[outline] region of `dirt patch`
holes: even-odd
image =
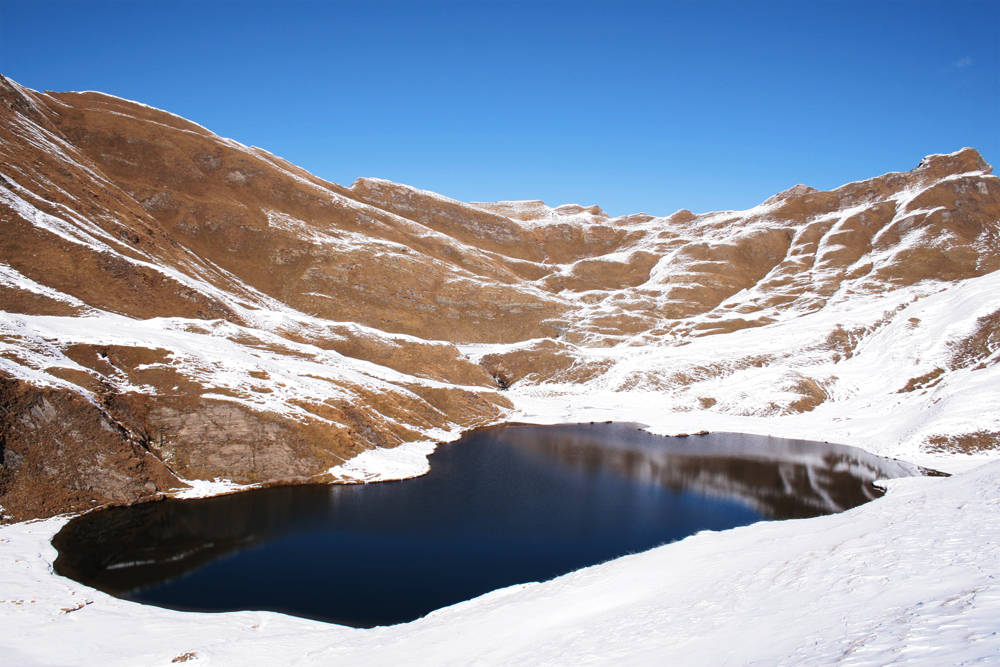
[[[975,432],[954,436],[933,436],[928,438],[922,448],[925,452],[936,453],[949,453],[976,454],[1000,450],[1000,432],[980,430]]]
[[[973,367],[979,369],[1000,362],[1000,356],[991,359],[1000,348],[1000,309],[991,314],[978,318],[974,332],[954,345],[951,360],[951,365],[954,369]]]
[[[480,365],[493,377],[500,388],[505,389],[529,376],[536,382],[551,380],[557,375],[571,369],[577,362],[578,355],[574,353],[575,347],[550,340],[543,340],[525,347],[505,352],[485,355],[480,361]]]
[[[933,387],[940,382],[945,371],[943,368],[936,368],[931,371],[921,376],[910,379],[904,387],[896,393],[905,393],[914,391],[920,389],[925,389]]]
[[[802,377],[793,384],[793,389],[803,397],[789,404],[785,412],[792,414],[810,412],[824,402],[829,397],[822,385],[812,378]]]

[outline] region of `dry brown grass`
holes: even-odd
[[[960,435],[947,435],[933,436],[927,439],[922,450],[933,453],[952,453],[975,454],[993,451],[1000,449],[1000,432],[982,430]]]

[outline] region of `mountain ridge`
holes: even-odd
[[[523,400],[593,391],[654,392],[668,409],[771,417],[840,410],[865,392],[842,372],[888,335],[909,346],[923,330],[949,330],[947,343],[893,365],[893,381],[865,401],[900,408],[969,391],[973,368],[992,378],[998,361],[997,302],[988,298],[957,321],[903,317],[931,297],[990,279],[1000,266],[1000,181],[974,148],[925,158],[913,171],[888,173],[823,192],[798,184],[746,211],[608,217],[599,207],[525,202],[467,203],[380,179],[360,178],[347,188],[318,178],[264,150],[244,146],[167,112],[99,93],[36,93],[0,77],[3,170],[0,174],[0,417],[3,421],[0,504],[16,520],[153,497],[188,480],[226,478],[243,484],[349,480],[341,465],[361,452],[457,437],[460,431],[510,418]],[[989,413],[943,429],[927,416],[907,439],[917,447],[995,451],[1000,425]],[[738,394],[717,385],[741,378],[761,389]],[[95,427],[112,439],[99,448],[85,443]],[[965,349],[959,362],[942,348]]]

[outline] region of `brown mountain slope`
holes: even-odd
[[[314,478],[361,450],[425,438],[437,429],[466,428],[498,417],[507,403],[493,392],[494,380],[449,345],[389,336],[351,324],[312,318],[287,307],[223,268],[228,264],[272,290],[288,275],[301,282],[303,277],[281,255],[281,249],[301,247],[322,257],[327,250],[313,239],[302,240],[293,226],[271,236],[263,246],[276,255],[274,266],[262,267],[241,251],[259,246],[238,237],[248,233],[238,213],[248,207],[230,195],[218,226],[193,240],[160,223],[157,207],[134,197],[107,175],[138,159],[128,146],[163,156],[175,133],[183,140],[204,135],[226,148],[226,142],[177,118],[130,103],[129,108],[148,115],[149,143],[106,124],[119,116],[118,100],[94,94],[101,112],[95,126],[63,132],[73,109],[55,100],[2,80],[0,153],[3,157],[0,203],[0,307],[14,320],[5,321],[2,376],[19,398],[3,400],[4,432],[0,502],[9,515],[22,518],[124,497],[107,478],[94,478],[91,467],[76,464],[92,447],[91,438],[75,427],[54,447],[51,429],[15,426],[40,405],[58,405],[57,423],[119,424],[101,447],[148,451],[184,478],[225,477],[244,482]],[[35,316],[104,318],[114,314],[128,318],[108,326],[119,333],[132,321],[156,319],[198,350],[200,337],[223,339],[230,350],[255,357],[229,382],[225,360],[190,356],[158,337],[164,331],[130,334],[111,342],[100,324],[90,331],[70,325],[71,334],[46,332]],[[284,186],[306,211],[317,199],[293,172],[282,171]],[[271,375],[260,367],[265,357],[289,375],[286,396],[272,401]],[[402,250],[402,245],[345,233],[362,259],[366,248]],[[101,165],[90,160],[69,139],[94,148],[97,135],[110,139]],[[147,480],[162,488],[166,481],[141,468],[131,493],[148,496]],[[131,476],[128,460],[113,457],[100,459],[111,477]],[[139,169],[139,176],[185,183],[166,167]],[[59,474],[39,475],[28,463],[50,460]],[[280,367],[288,354],[307,366],[292,375]],[[364,311],[366,301],[358,298],[343,310]],[[487,387],[486,393],[461,387]]]
[[[324,181],[260,149],[243,146],[169,113],[98,93],[36,93],[0,77],[0,369],[3,428],[0,506],[17,518],[150,496],[180,480],[223,477],[240,482],[330,480],[329,470],[363,450],[437,438],[505,417],[512,406],[497,386],[600,384],[619,392],[639,386],[672,392],[724,371],[703,359],[679,370],[628,370],[618,357],[595,352],[613,346],[650,351],[686,345],[698,338],[781,323],[906,291],[913,298],[1000,269],[1000,181],[973,148],[928,158],[910,172],[888,174],[823,193],[798,185],[747,211],[610,218],[596,206],[546,206],[540,202],[464,203],[388,181],[361,178],[348,188]],[[748,396],[737,406],[703,395],[702,407],[742,414],[798,413],[834,399],[828,381],[795,369],[781,377],[788,397],[781,405]],[[821,355],[845,357],[889,320],[881,311],[862,327],[821,326]],[[771,356],[749,352],[726,370],[767,366]]]
[[[562,311],[558,301],[522,288],[516,276],[474,247],[464,247],[448,236],[432,233],[422,224],[355,200],[351,191],[316,178],[259,149],[250,149],[220,138],[196,126],[180,127],[182,122],[165,113],[93,93],[51,95],[52,120],[66,138],[192,253],[217,265],[250,286],[297,309],[329,320],[356,322],[388,331],[411,334],[430,339],[478,339],[505,342],[549,333],[540,320]],[[470,280],[487,279],[486,293],[473,303],[465,296]],[[502,329],[489,320],[501,309],[509,315]]]
[[[759,293],[753,303],[725,304],[731,312],[715,310],[723,330],[752,320],[731,315],[819,307],[848,280],[856,291],[876,291],[929,278],[953,281],[997,268],[997,240],[980,220],[997,218],[996,181],[980,178],[991,171],[974,150],[930,158],[911,173],[886,175],[823,193],[800,187],[778,195],[751,211],[694,216],[683,211],[664,220],[641,217],[610,220],[597,207],[548,209],[536,202],[469,205],[384,181],[361,179],[348,189],[315,178],[259,149],[248,149],[164,112],[95,93],[36,96],[47,120],[118,187],[114,208],[161,223],[144,229],[170,235],[160,243],[177,244],[255,289],[297,309],[331,320],[356,322],[388,331],[457,342],[511,342],[554,334],[551,324],[572,325],[574,342],[587,342],[590,330],[602,334],[646,332],[666,319],[671,325],[714,310],[735,293],[752,288]],[[577,306],[601,304],[595,327]],[[155,278],[132,275],[130,285],[155,290]],[[937,183],[910,202],[906,192]],[[615,331],[614,315],[628,322]],[[166,301],[160,294],[140,303]],[[34,153],[19,160],[39,161]]]

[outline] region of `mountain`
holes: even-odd
[[[909,172],[892,173],[822,192],[799,184],[746,211],[610,217],[597,206],[547,206],[540,201],[465,203],[389,181],[362,177],[348,188],[324,181],[262,149],[244,146],[172,114],[100,93],[37,93],[0,76],[0,504],[8,521],[39,517],[105,504],[141,501],[198,480],[227,479],[240,484],[350,481],[358,453],[455,438],[461,431],[514,418],[534,401],[602,395],[646,402],[657,409],[700,414],[792,419],[805,415],[843,437],[889,438],[920,452],[995,452],[1000,442],[1000,417],[995,410],[1000,352],[1000,180],[974,149],[929,156]]]

